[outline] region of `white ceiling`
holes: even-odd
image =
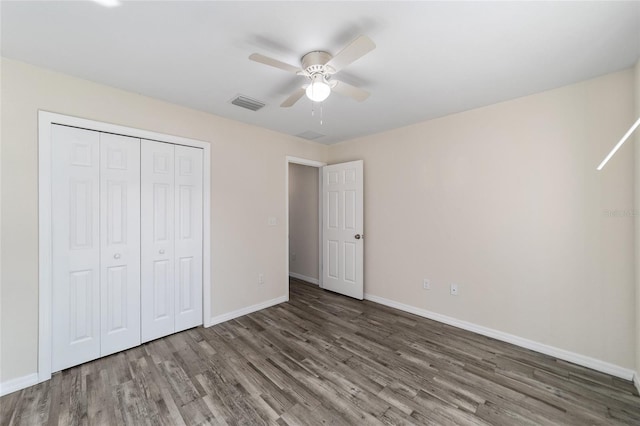
[[[1,2],[2,52],[3,56],[289,134],[313,131],[327,135],[316,141],[329,144],[546,90],[630,67],[640,56],[640,2],[243,2],[169,1],[125,2],[120,7],[106,8],[92,2]],[[367,34],[377,45],[376,49],[338,74],[339,78],[373,93],[363,104],[334,94],[324,104],[322,126],[317,115],[311,116],[311,103],[305,97],[289,110],[278,106],[305,79],[247,60],[254,51],[296,65],[304,52],[322,49],[334,54],[359,34]],[[238,93],[266,102],[267,106],[256,113],[228,103]]]

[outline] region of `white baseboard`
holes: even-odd
[[[633,380],[635,372],[633,370],[583,355],[537,342],[500,331],[426,310],[370,294],[365,294],[364,298],[370,301],[443,323],[512,344],[570,362],[624,379],[629,380]]]
[[[0,397],[7,395],[14,392],[36,384],[38,383],[38,373],[33,373],[20,377],[16,378],[0,383]]]
[[[633,378],[633,382],[638,393],[640,394],[640,379],[638,375],[640,373],[636,372],[635,371]]]
[[[289,272],[289,276],[297,279],[305,281],[312,284],[319,285],[319,280],[316,278],[309,277],[304,275],[292,272]]]
[[[227,313],[216,316],[211,318],[206,322],[205,322],[204,326],[207,327],[228,321],[236,318],[242,316],[267,308],[288,301],[288,295],[286,295],[250,306],[243,308]]]

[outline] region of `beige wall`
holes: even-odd
[[[318,189],[318,168],[291,163],[289,167],[289,252],[290,256],[289,271],[307,277],[317,280],[319,276],[318,265],[319,248]]]
[[[325,146],[131,93],[111,88],[10,60],[2,60],[2,123],[2,202],[1,315],[0,382],[37,371],[38,284],[37,117],[39,109],[132,127],[211,142],[211,164],[212,308],[214,316],[286,295],[287,287],[285,209],[285,159],[287,155],[324,161],[328,152]],[[267,216],[276,216],[279,225],[267,227]],[[264,285],[257,285],[258,273],[264,273],[266,281]]]
[[[633,157],[631,144],[625,145],[601,173],[595,168],[628,127],[634,115],[633,70],[628,70],[581,83],[331,146],[329,163],[363,159],[365,182],[365,292],[633,369],[634,365],[634,218],[606,215],[611,211],[623,214],[633,208]],[[449,295],[449,283],[459,283],[460,296]],[[422,290],[423,277],[432,280],[432,290]]]

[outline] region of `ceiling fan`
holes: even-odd
[[[301,67],[294,66],[255,52],[249,56],[250,60],[261,63],[308,78],[309,82],[298,89],[287,98],[280,106],[285,107],[291,107],[304,95],[315,102],[323,102],[333,91],[341,95],[350,97],[362,103],[369,96],[369,92],[333,78],[333,75],[363,56],[376,47],[372,40],[366,36],[362,35],[354,40],[334,56],[324,51],[312,51],[301,57]]]

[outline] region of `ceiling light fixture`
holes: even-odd
[[[116,7],[121,5],[121,1],[119,0],[91,0],[105,7],[111,8]]]
[[[600,164],[597,168],[598,171],[602,170],[602,169],[610,159],[618,150],[635,130],[640,124],[640,117],[630,128],[621,139],[614,147],[611,151]]]
[[[307,87],[305,92],[307,97],[314,102],[321,102],[327,99],[331,92],[331,89],[328,83],[322,74],[316,74],[311,77],[311,83]]]

